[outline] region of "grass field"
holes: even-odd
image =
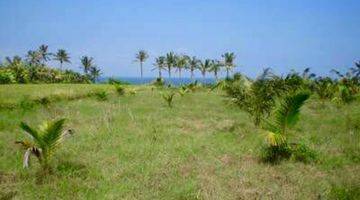
[[[0,86],[0,103],[17,105],[25,96],[32,98],[44,97],[55,94],[71,96],[96,90],[106,90],[110,93],[107,101],[99,101],[94,97],[78,98],[53,102],[46,106],[36,105],[32,108],[24,109],[20,107],[0,110],[0,198],[29,199],[331,199],[339,196],[356,198],[360,191],[360,102],[356,101],[349,105],[338,107],[330,102],[320,103],[314,95],[303,107],[300,121],[291,132],[291,139],[302,141],[316,151],[318,160],[307,164],[290,160],[274,165],[259,162],[259,149],[264,140],[264,131],[255,127],[247,114],[229,103],[221,92],[210,92],[203,90],[175,97],[173,108],[169,109],[160,95],[170,89],[154,89],[149,86],[134,87],[138,92],[134,95],[118,96],[111,85],[53,85],[12,85]],[[63,117],[67,118],[66,126],[75,129],[75,134],[67,139],[55,154],[53,161],[54,173],[43,178],[39,173],[39,167],[34,158],[30,169],[23,169],[22,162],[23,150],[13,142],[27,137],[19,127],[21,120],[35,126],[45,120]]]

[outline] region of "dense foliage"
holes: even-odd
[[[18,56],[11,57],[6,57],[5,61],[0,66],[0,84],[25,83],[86,83],[95,82],[100,75],[100,69],[93,64],[93,58],[85,56],[81,58],[82,67],[84,70],[84,74],[67,69],[63,71],[63,63],[70,63],[70,58],[66,50],[60,49],[54,54],[48,52],[48,46],[42,45],[36,50],[30,50],[24,59]],[[51,60],[51,59],[60,63],[59,69],[54,68],[47,65],[47,62]]]

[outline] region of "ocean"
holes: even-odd
[[[142,78],[138,77],[101,77],[100,79],[99,77],[99,82],[102,83],[107,82],[110,78],[121,81],[136,85],[147,84],[154,82],[156,79],[156,77],[146,77]],[[186,78],[164,78],[166,84],[178,85],[187,84],[191,83],[197,80],[199,82],[205,84],[211,84],[216,82],[217,81],[213,78],[194,78],[193,80],[190,78],[184,77]]]

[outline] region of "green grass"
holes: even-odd
[[[136,87],[137,94],[118,96],[111,85],[79,85],[55,84],[53,85],[12,85],[0,86],[0,102],[18,104],[26,96],[33,98],[44,97],[58,93],[70,96],[97,90],[103,90],[109,93],[107,101],[100,101],[94,97],[57,101],[48,106],[37,105],[34,109],[25,110],[21,108],[0,110],[0,197],[20,199],[318,199],[336,198],[359,195],[360,179],[360,132],[358,122],[360,122],[360,101],[339,108],[327,101],[323,106],[315,97],[306,103],[302,110],[300,122],[290,133],[294,140],[303,142],[316,151],[319,160],[308,164],[289,160],[276,165],[261,163],[258,156],[265,134],[262,130],[255,127],[247,114],[237,108],[227,104],[226,98],[219,92],[200,91],[175,97],[173,107],[169,109],[161,95],[170,89],[152,89],[146,86]],[[26,137],[19,127],[20,120],[35,126],[45,120],[63,117],[68,118],[66,126],[75,129],[75,134],[66,140],[53,157],[54,174],[43,178],[39,174],[39,167],[34,158],[30,169],[22,169],[23,150],[13,142]]]

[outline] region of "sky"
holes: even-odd
[[[354,61],[360,60],[360,0],[191,0],[139,0],[135,1],[119,0],[0,0],[0,59],[15,55],[25,56],[28,50],[35,49],[42,44],[47,44],[52,52],[62,48],[69,52],[72,63],[64,66],[80,72],[80,57],[86,55],[94,57],[96,63],[101,69],[104,76],[113,76],[134,77],[139,76],[139,63],[134,62],[136,52],[143,48],[151,56],[144,65],[144,77],[155,77],[158,73],[152,70],[155,57],[171,51],[181,54],[193,55],[202,58],[221,59],[221,55],[226,52],[234,52],[236,56],[236,70],[253,78],[265,68],[270,67],[278,74],[284,74],[292,69],[300,71],[309,66],[314,73],[328,75],[330,70],[334,68],[344,71],[353,65]],[[52,62],[51,66],[58,67],[58,63]]]

